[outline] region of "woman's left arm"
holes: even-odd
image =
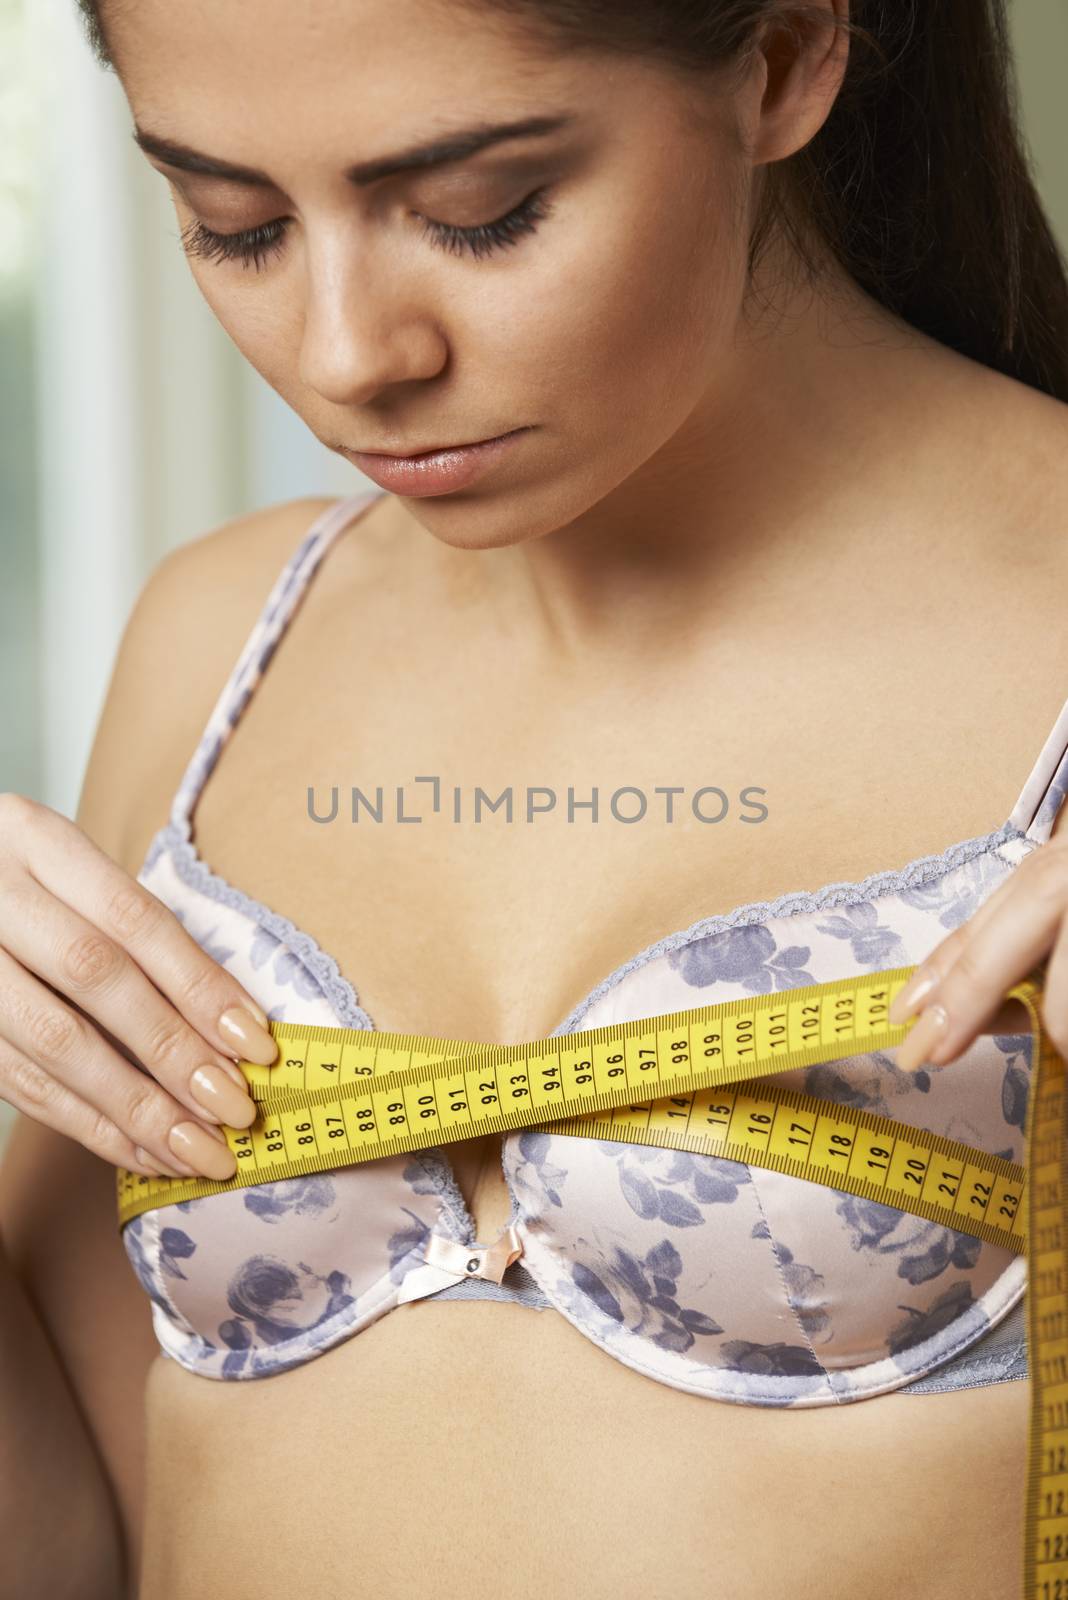
[[[903,1023],[919,1009],[920,1015],[897,1050],[896,1063],[905,1070],[914,1070],[925,1062],[940,1066],[954,1060],[983,1032],[991,1032],[990,1019],[1001,1010],[1007,991],[1041,964],[1046,965],[1039,1010],[1043,1029],[1059,1054],[1068,1059],[1068,837],[1051,838],[1026,857],[968,920],[939,943],[918,966],[908,984],[896,995],[888,1013],[891,1024]]]

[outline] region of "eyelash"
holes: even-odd
[[[494,221],[471,228],[464,228],[423,219],[423,231],[436,246],[457,255],[468,252],[478,258],[489,255],[492,251],[516,243],[523,233],[536,233],[538,224],[551,214],[552,208],[547,202],[548,187],[535,191],[510,212]],[[208,259],[241,261],[246,267],[251,264],[259,271],[264,261],[283,246],[288,220],[278,220],[230,234],[218,233],[197,220],[183,228],[180,238],[187,254]]]

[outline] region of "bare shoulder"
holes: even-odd
[[[991,536],[1003,587],[1005,611],[1022,646],[1033,650],[1041,682],[1048,685],[1056,697],[1068,693],[1068,528],[1068,404],[1028,386],[1003,379],[1007,392],[1000,414],[995,410],[989,433],[989,451],[994,462],[986,512],[994,518]],[[1058,831],[1063,833],[1068,817],[1061,811]]]
[[[336,498],[306,497],[245,513],[183,543],[160,560],[141,587],[120,639],[83,784],[76,820],[86,833],[132,875],[139,869],[152,834],[166,821],[167,808],[216,701],[280,573],[316,520],[338,502]]]
[[[1049,579],[1068,573],[1068,403],[1030,385],[970,361],[964,361],[957,403],[952,404],[949,438],[959,450],[965,510],[990,537],[990,549],[1024,577],[1032,569]]]
[[[955,481],[964,528],[963,546],[981,555],[960,583],[977,582],[995,603],[981,611],[986,627],[999,626],[1002,634],[991,646],[1011,715],[1027,727],[1035,755],[1068,693],[1068,424],[1068,402],[982,366],[962,393],[958,414],[952,417],[949,438],[960,454],[960,475]],[[1052,832],[1056,838],[1068,837],[1068,807],[1060,808]],[[964,605],[962,615],[981,646],[983,635],[973,621],[979,613]],[[987,709],[996,717],[999,713],[991,701]]]

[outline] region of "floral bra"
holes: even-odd
[[[560,1314],[609,1356],[657,1381],[696,1395],[750,1405],[805,1407],[847,1402],[897,1390],[914,1393],[1026,1377],[1024,1310],[1027,1257],[941,1224],[813,1182],[713,1156],[524,1129],[503,1137],[502,1168],[511,1196],[510,1221],[490,1241],[479,1241],[443,1145],[298,1179],[270,1181],[144,1212],[122,1230],[126,1253],[149,1298],[161,1350],[194,1374],[222,1380],[262,1379],[318,1357],[403,1303],[423,1298],[497,1298]],[[856,882],[837,882],[708,917],[650,944],[606,977],[552,1030],[555,1035],[919,962],[1048,838],[1068,787],[1068,701],[1005,822],[993,831]],[[217,875],[199,856],[191,834],[195,803],[312,578],[336,538],[380,497],[374,489],[341,500],[316,518],[283,568],[223,690],[137,878],[171,909],[193,938],[259,1001],[271,1019],[373,1030],[351,981],[308,933]],[[980,1036],[954,1063],[903,1072],[890,1049],[776,1075],[774,1084],[903,1120],[1022,1163],[1032,1041],[1030,1034]]]

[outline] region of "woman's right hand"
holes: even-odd
[[[237,1166],[218,1126],[247,1127],[256,1111],[236,1061],[274,1062],[278,1053],[261,1008],[225,969],[205,953],[166,906],[99,848],[81,828],[58,812],[18,793],[0,792],[0,1096],[22,1113],[76,1140],[104,1160],[136,1172],[227,1179]]]

